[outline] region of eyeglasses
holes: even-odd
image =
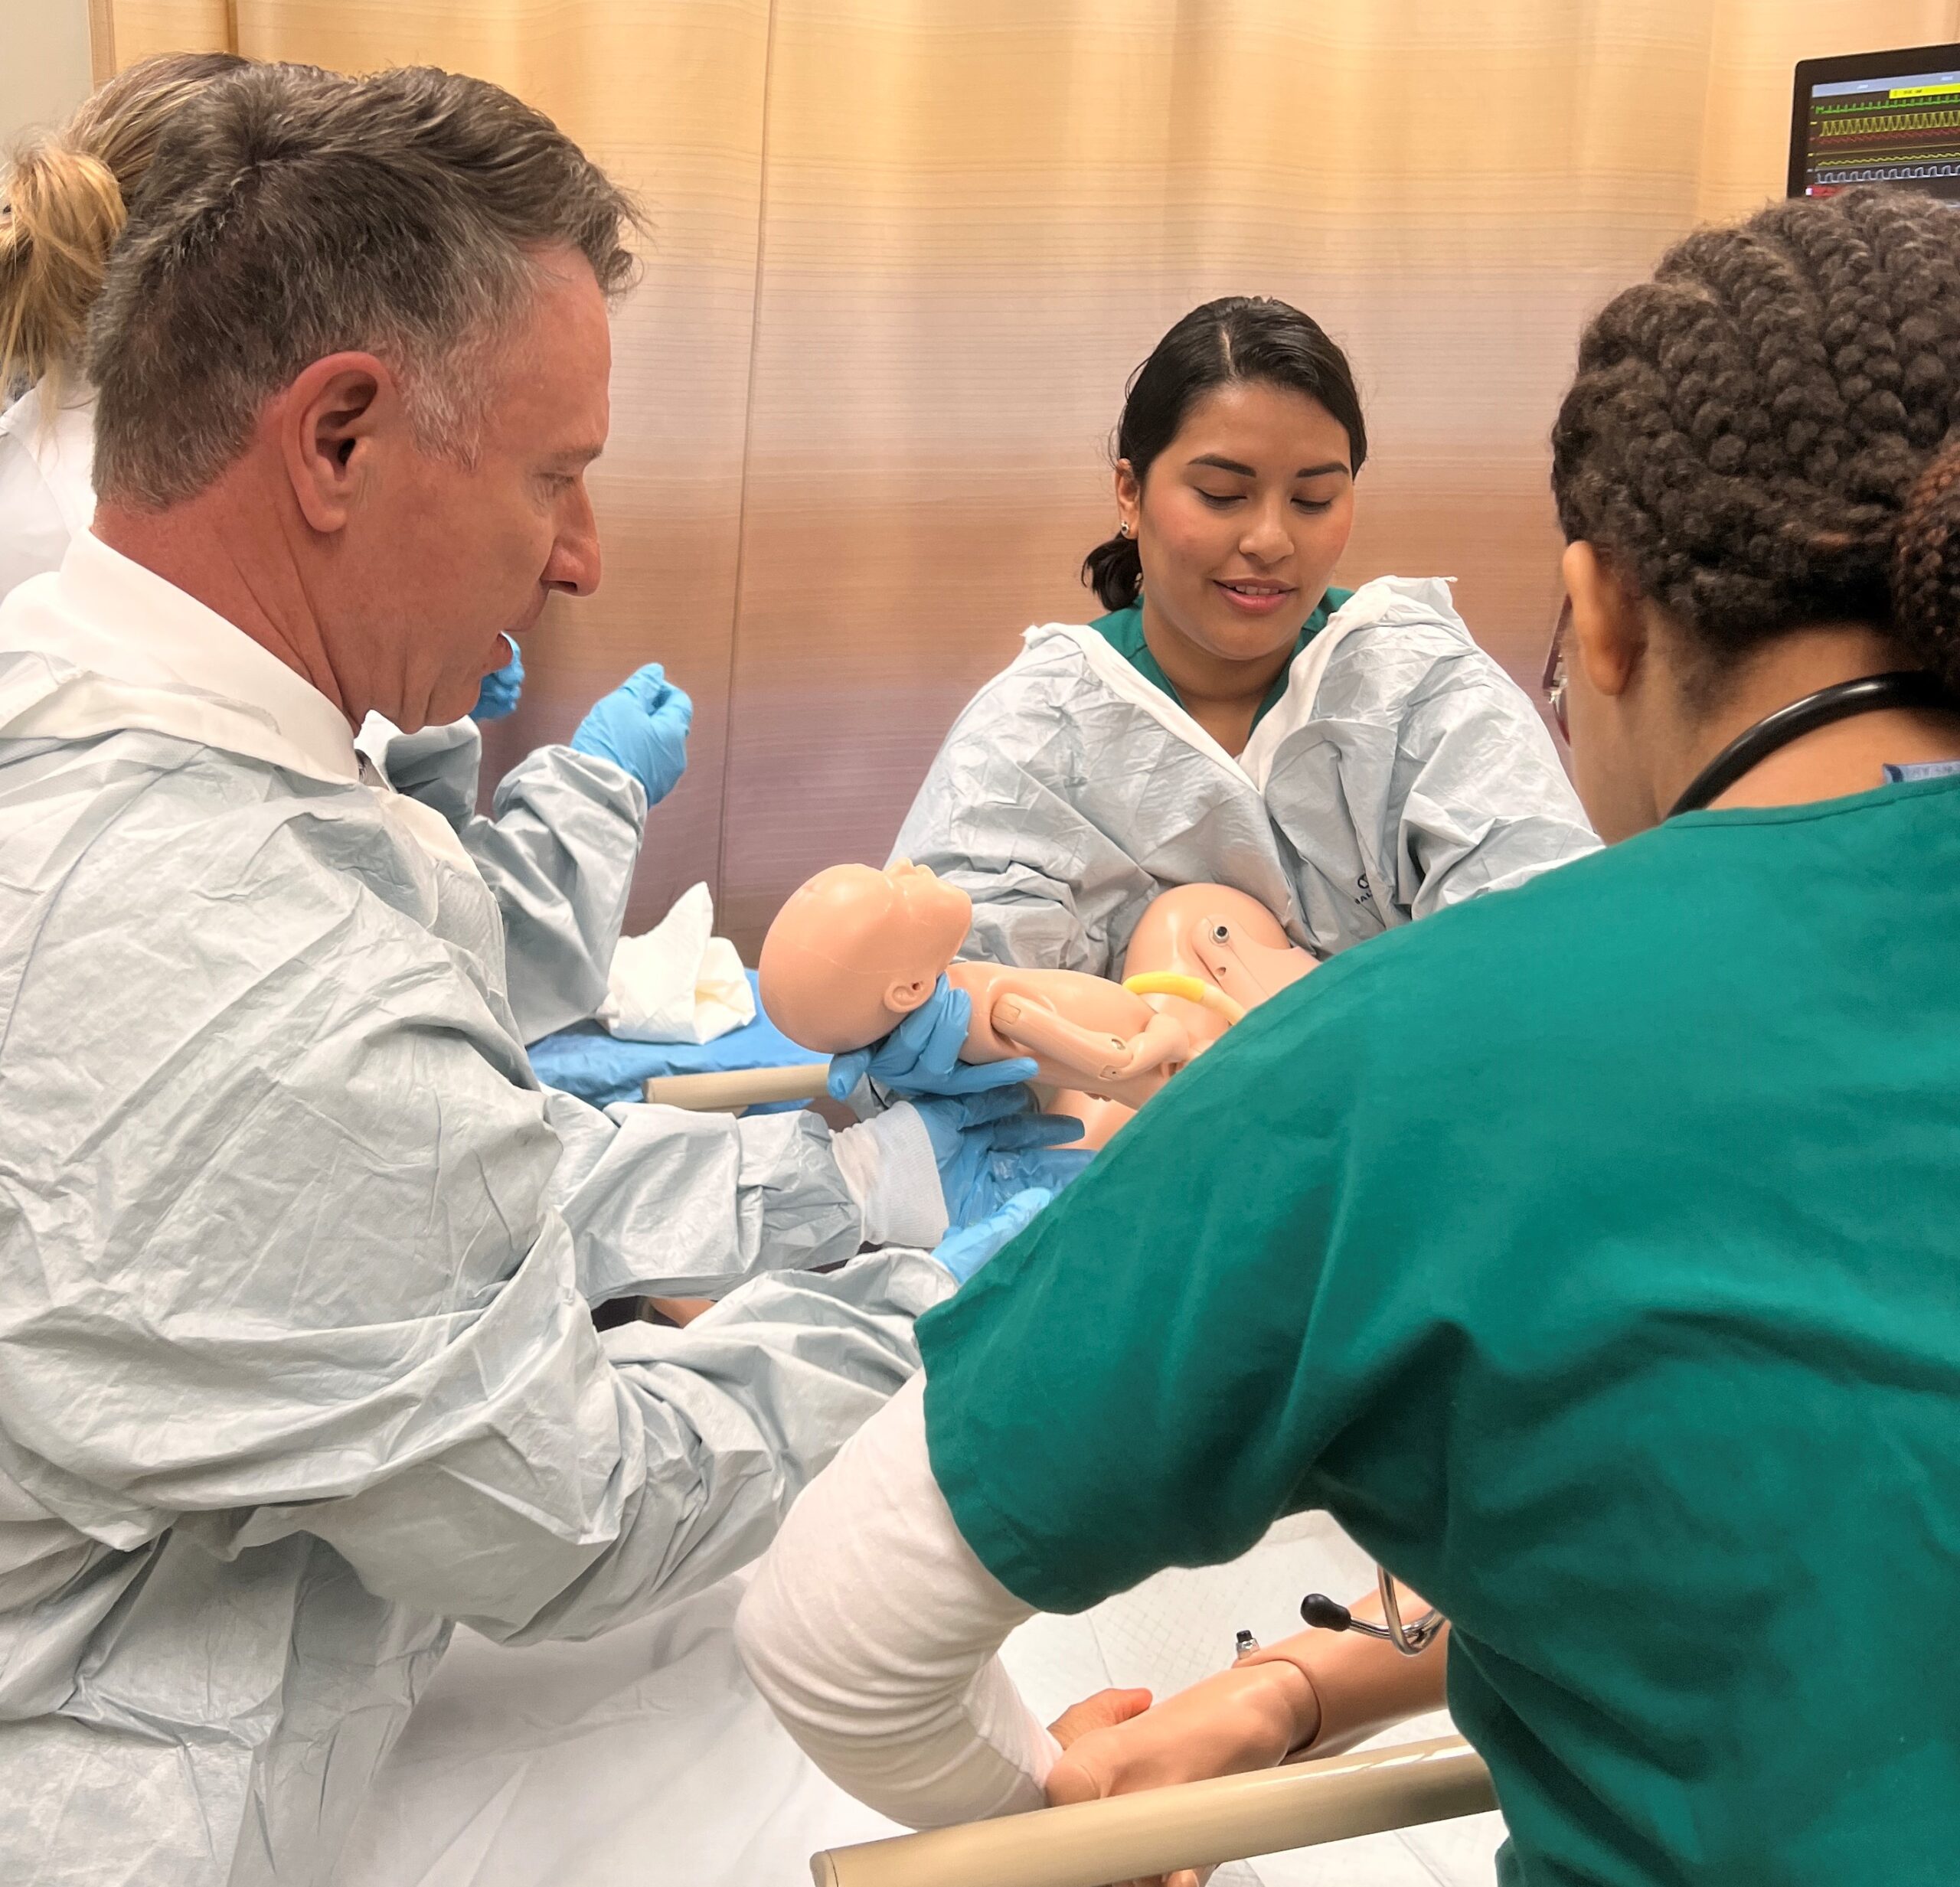
[[[1562,738],[1570,743],[1566,708],[1567,681],[1566,641],[1572,619],[1572,606],[1569,596],[1563,599],[1553,632],[1541,680],[1541,690]]]

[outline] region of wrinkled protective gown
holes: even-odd
[[[798,1488],[916,1365],[910,1317],[951,1289],[939,1268],[909,1251],[859,1259],[831,1277],[761,1277],[683,1333],[637,1324],[597,1337],[585,1305],[622,1285],[712,1295],[768,1262],[808,1266],[851,1256],[861,1225],[812,1116],[743,1121],[623,1106],[606,1115],[536,1089],[503,994],[498,909],[437,815],[361,779],[345,723],[320,694],[220,619],[85,534],[57,575],[34,579],[0,606],[0,1881],[180,1887],[325,1881],[360,1794],[461,1616],[500,1638],[585,1635],[717,1578],[760,1549]]]
[[[1441,579],[1387,577],[1364,584],[1293,660],[1288,687],[1235,759],[1091,627],[1053,624],[1028,630],[1021,655],[978,693],[950,730],[900,830],[894,850],[952,881],[974,899],[974,922],[963,954],[988,960],[1113,974],[1145,904],[1172,884],[1220,881],[1258,899],[1282,919],[1295,939],[1323,957],[1452,903],[1516,884],[1598,846],[1546,730],[1525,695],[1468,635]]]
[[[475,814],[482,737],[471,719],[405,736],[380,717],[369,716],[360,744],[397,790],[437,808],[456,830],[505,915],[507,988],[511,1009],[526,1043],[595,1014],[606,991],[611,959],[622,924],[647,812],[643,789],[620,767],[560,746],[539,748],[499,782],[489,818]],[[93,396],[78,388],[50,416],[38,385],[0,414],[0,598],[28,577],[58,568],[70,539],[87,529],[96,503],[92,483]]]

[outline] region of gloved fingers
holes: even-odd
[[[1026,1228],[1051,1200],[1052,1194],[1038,1187],[1021,1190],[989,1216],[947,1236],[932,1255],[960,1283],[964,1284]]]
[[[1018,1058],[1008,1061],[986,1063],[956,1063],[946,1073],[930,1076],[934,1084],[930,1092],[954,1097],[974,1097],[1011,1088],[1032,1080],[1037,1072],[1037,1063],[1031,1059]]]
[[[667,690],[663,664],[657,661],[642,665],[620,685],[630,697],[645,707],[656,704]]]
[[[996,1250],[1019,1235],[1052,1201],[1054,1195],[1050,1190],[1039,1186],[1026,1187],[1014,1194],[980,1229],[991,1229],[999,1235]]]
[[[1001,1118],[990,1138],[996,1151],[1012,1151],[1039,1147],[1060,1147],[1080,1139],[1085,1131],[1083,1121],[1073,1117],[1053,1114],[1028,1112]]]
[[[1033,1096],[1023,1084],[998,1086],[973,1093],[934,1097],[926,1104],[932,1114],[962,1131],[1027,1115],[1031,1117]]]
[[[906,1015],[888,1035],[863,1049],[833,1056],[827,1085],[834,1099],[844,1100],[867,1074],[897,1092],[916,1092],[910,1086],[921,1063],[934,1047],[938,1012],[948,1006],[948,999],[956,997],[959,1004],[967,1004],[964,992],[952,991],[943,979],[921,1007]],[[964,1042],[965,1010],[962,1010],[959,1040]]]
[[[1004,1182],[1017,1181],[1022,1185],[1035,1185],[1058,1193],[1075,1182],[1096,1157],[1092,1150],[1038,1148],[1002,1157],[1011,1170],[1000,1175]]]
[[[521,650],[513,638],[505,633],[501,638],[511,652],[511,659],[505,665],[482,677],[479,696],[469,717],[480,723],[502,718],[514,712],[520,700],[524,677]]]
[[[872,1046],[866,1071],[874,1079],[901,1093],[933,1095],[965,1092],[967,1069],[959,1060],[970,1020],[970,1001],[965,991],[953,988],[942,975],[931,994],[880,1043]]]
[[[834,1101],[845,1102],[865,1076],[872,1059],[872,1051],[869,1048],[846,1052],[831,1056],[826,1081],[827,1090]]]
[[[930,996],[894,1031],[893,1042],[911,1056],[915,1072],[938,1079],[958,1069],[971,1019],[971,1002],[965,991],[953,988],[942,973]]]

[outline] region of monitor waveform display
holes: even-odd
[[[1810,90],[1803,161],[1803,194],[1821,197],[1855,184],[1878,182],[1916,188],[1939,197],[1960,200],[1960,73],[1929,72],[1889,78],[1821,83]]]

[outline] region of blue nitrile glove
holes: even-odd
[[[1057,1193],[1076,1177],[1093,1155],[1064,1145],[1082,1134],[1080,1121],[1035,1113],[1027,1089],[1018,1086],[975,1095],[927,1098],[903,1102],[834,1135],[831,1144],[840,1179],[862,1213],[864,1242],[934,1249],[948,1234],[988,1219],[1017,1193],[1034,1188]]]
[[[1037,1187],[1015,1193],[999,1210],[976,1224],[949,1233],[930,1254],[960,1285],[966,1282],[1021,1232],[1053,1199],[1053,1193]]]
[[[866,1076],[894,1092],[906,1095],[963,1095],[976,1094],[1027,1081],[1036,1074],[1036,1063],[1027,1058],[967,1065],[958,1059],[971,1023],[970,997],[942,975],[932,994],[884,1038],[866,1047],[832,1057],[827,1086],[833,1099],[845,1101]]]
[[[512,713],[519,704],[524,676],[521,650],[513,638],[506,635],[503,639],[511,651],[511,660],[503,667],[483,677],[475,706],[471,710],[470,717],[480,723],[503,718]]]
[[[1027,1090],[1018,1086],[974,1095],[923,1099],[913,1102],[926,1130],[939,1176],[949,1227],[957,1231],[992,1217],[1013,1196],[1034,1187],[1057,1193],[1076,1179],[1094,1156],[1089,1151],[1069,1149],[1065,1144],[1082,1138],[1083,1123],[1070,1117],[1037,1113]]]
[[[691,720],[692,702],[684,691],[665,681],[662,664],[647,664],[593,705],[568,743],[576,750],[609,760],[639,779],[645,792],[649,808],[665,798],[681,778],[685,766],[685,744]]]

